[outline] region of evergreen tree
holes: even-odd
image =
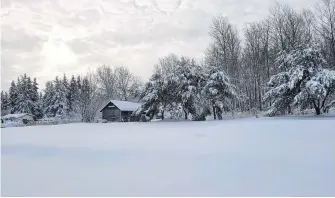
[[[3,115],[8,113],[9,107],[10,106],[9,103],[9,97],[7,92],[1,91],[1,114]]]
[[[273,104],[266,115],[273,116],[279,113],[285,113],[286,110],[290,113],[292,104],[300,104],[303,109],[308,105],[313,105],[317,115],[321,114],[320,110],[323,106],[321,101],[327,100],[332,91],[334,84],[334,76],[332,72],[322,69],[327,66],[327,63],[323,57],[321,52],[315,45],[310,47],[298,49],[288,53],[283,52],[277,60],[279,67],[283,71],[271,77],[269,84],[271,88],[265,95],[265,100],[274,100]]]
[[[43,96],[42,92],[39,92],[38,95],[38,102],[37,102],[40,114],[39,113],[39,118],[40,118],[44,117],[43,110]]]
[[[34,114],[35,105],[31,99],[32,85],[31,79],[25,74],[24,74],[18,82],[17,86],[18,94],[17,99],[17,103],[14,109],[14,113],[25,113]]]
[[[65,109],[66,109],[66,113],[68,114],[70,110],[70,104],[69,100],[70,96],[69,85],[66,75],[64,73],[62,83],[63,92],[65,93],[66,106]]]
[[[43,101],[43,95],[41,91],[39,94],[39,101]]]
[[[17,102],[17,98],[18,92],[17,87],[14,81],[13,82],[12,80],[11,85],[9,89],[9,108],[11,113],[14,113],[15,107],[16,109]]]
[[[214,71],[214,72],[210,74],[205,86],[203,90],[204,90],[207,99],[211,100],[212,105],[214,118],[218,117],[218,119],[222,119],[222,112],[232,110],[232,106],[231,101],[237,99],[238,99],[238,93],[237,95],[235,86],[230,83],[230,80],[228,76],[222,71]]]
[[[182,106],[186,120],[188,114],[191,114],[193,120],[205,120],[205,118],[210,112],[203,95],[201,92],[205,82],[205,76],[202,68],[195,63],[195,61],[185,57],[179,58],[174,55],[170,55],[160,60],[160,65],[156,65],[156,70],[150,79],[150,82],[147,83],[143,93],[141,95],[142,107],[135,113],[139,115],[145,111],[150,120],[161,108],[163,111],[167,108]]]
[[[54,94],[52,98],[53,103],[52,106],[54,107],[55,111],[57,117],[62,117],[66,116],[67,112],[68,112],[67,107],[66,93],[65,90],[63,83],[58,77],[56,77],[55,82],[54,90]]]
[[[79,91],[81,90],[82,82],[81,77],[79,76],[77,76],[77,87]]]
[[[76,104],[78,104],[79,96],[79,92],[77,84],[77,80],[76,82],[74,75],[72,75],[71,81],[70,81],[68,97],[67,96],[69,110],[70,112],[72,111],[76,111]]]
[[[53,82],[47,82],[45,92],[43,99],[43,107],[45,116],[50,117],[54,117],[63,118],[67,115],[68,111],[67,106],[67,102],[65,90],[63,83],[57,76]]]
[[[44,91],[42,109],[43,109],[43,113],[44,117],[54,117],[56,114],[56,110],[55,110],[53,105],[54,101],[53,100],[53,96],[55,95],[54,84],[52,81],[48,81],[47,83],[46,81],[46,87]]]
[[[301,86],[301,90],[299,94],[294,98],[294,105],[299,105],[300,109],[304,109],[309,108],[310,104],[312,104],[316,114],[319,115],[322,113],[327,113],[332,106],[335,106],[335,71],[328,70],[323,68],[320,72],[318,72]]]
[[[38,91],[38,84],[36,79],[35,77],[32,83],[31,101],[32,100],[34,104],[34,114],[37,118],[41,118],[43,113],[42,112],[40,97]]]

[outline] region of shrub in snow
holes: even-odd
[[[104,119],[97,119],[97,123],[108,123],[108,121]]]

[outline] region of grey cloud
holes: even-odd
[[[27,33],[26,33],[24,29],[14,29],[11,27],[7,25],[2,25],[1,30],[2,31],[1,46],[3,50],[11,49],[12,50],[18,50],[15,52],[30,52],[36,50],[38,50],[41,46],[42,42],[44,41],[43,38],[39,37],[35,35],[31,35]]]
[[[76,39],[68,43],[76,53],[84,53],[88,50],[93,50],[107,48],[112,48],[118,46],[131,46],[138,45],[142,43],[151,44],[163,44],[168,43],[174,40],[192,41],[194,39],[200,37],[206,37],[208,34],[208,28],[210,21],[203,16],[203,19],[193,20],[184,24],[173,25],[173,24],[167,22],[155,24],[152,28],[148,29],[136,30],[131,31],[131,30],[126,31],[122,30],[118,31],[106,31],[99,35],[97,35],[83,39]],[[198,26],[195,26],[198,22]]]
[[[9,84],[12,80],[16,80],[16,77],[20,75],[22,73],[13,67],[14,61],[16,58],[15,54],[10,52],[8,51],[10,50],[2,50],[1,67],[1,84],[2,88],[8,86]]]
[[[40,69],[41,69],[40,58],[41,57],[37,56],[32,52],[25,54],[26,56],[23,57],[14,50],[2,50],[1,67],[1,86],[3,87],[7,87],[10,83],[12,80],[16,80],[17,77],[26,73],[31,76],[34,76],[34,73]]]
[[[7,8],[11,7],[12,3],[12,1],[10,0],[2,0],[1,3],[1,7],[3,8]]]
[[[75,39],[67,43],[68,45],[73,51],[79,55],[80,54],[91,54],[95,52],[99,52],[110,48],[114,48],[118,46],[117,45],[109,42],[97,36],[98,37],[94,37],[79,39]]]
[[[90,26],[90,25],[98,23],[100,19],[99,14],[96,10],[90,9],[92,10],[87,10],[77,13],[75,12],[71,13],[67,13],[63,18],[59,20],[59,23],[66,27],[73,27],[74,24],[86,27]]]

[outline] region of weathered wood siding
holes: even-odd
[[[126,122],[130,122],[131,120],[130,119],[132,112],[133,111],[123,111],[122,114],[122,121]]]
[[[116,107],[108,107],[108,106],[104,108],[102,112],[102,119],[104,119],[110,121],[121,121],[120,115],[121,117],[121,111]]]

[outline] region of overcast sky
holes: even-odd
[[[210,41],[208,33],[212,18],[220,13],[229,17],[230,21],[242,29],[246,23],[263,19],[268,13],[268,8],[275,2],[271,0],[2,0],[2,31],[1,83],[2,89],[8,89],[10,81],[25,73],[33,77],[37,77],[40,84],[44,87],[44,82],[64,73],[68,75],[85,73],[89,68],[93,70],[100,65],[105,64],[113,66],[123,65],[145,80],[151,75],[152,69],[158,58],[166,55],[171,52],[199,58],[203,57],[203,53]],[[315,4],[317,0],[277,0],[281,3],[287,3],[297,9],[310,7]]]

